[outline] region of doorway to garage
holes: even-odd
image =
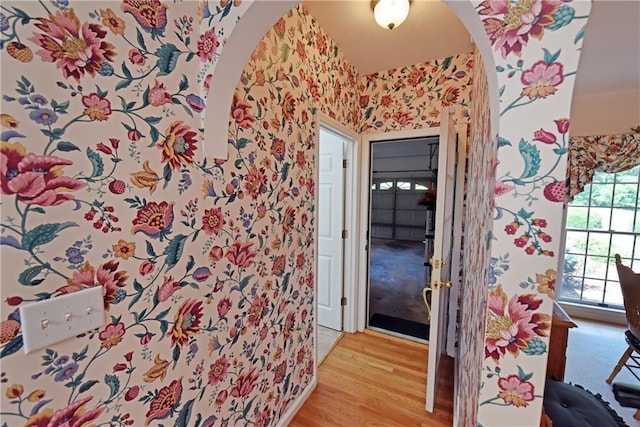
[[[426,342],[429,336],[429,315],[421,294],[426,283],[430,282],[430,269],[427,262],[433,251],[435,204],[435,193],[438,159],[439,136],[413,139],[373,142],[371,146],[369,227],[370,233],[368,327]]]

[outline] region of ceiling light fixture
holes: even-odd
[[[386,29],[393,29],[399,26],[405,20],[408,15],[410,6],[410,0],[372,0],[372,6],[376,22],[382,27]]]

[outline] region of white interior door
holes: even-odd
[[[319,176],[318,231],[318,283],[317,296],[318,324],[338,331],[342,331],[342,311],[341,300],[343,292],[343,241],[342,237],[344,202],[344,176],[343,161],[344,139],[321,127],[320,132],[319,155]]]
[[[441,358],[444,351],[445,332],[447,327],[448,297],[448,292],[451,285],[450,278],[451,266],[453,211],[455,175],[456,133],[449,112],[445,110],[441,113],[439,149],[435,223],[434,250],[431,260],[432,269],[429,287],[431,288],[431,312],[426,399],[426,408],[428,412],[433,412],[436,399],[437,385],[437,375]]]

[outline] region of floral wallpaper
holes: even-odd
[[[3,69],[0,161],[2,278],[3,301],[0,310],[2,418],[4,425],[200,425],[275,425],[312,380],[315,371],[313,322],[314,316],[315,154],[316,108],[354,129],[359,120],[355,70],[301,6],[278,21],[257,47],[241,77],[230,113],[229,159],[206,158],[202,155],[200,117],[206,103],[201,91],[210,83],[212,66],[227,35],[220,21],[237,18],[240,2],[171,2],[126,0],[122,2],[3,2],[0,18]],[[19,305],[52,298],[92,286],[103,287],[107,323],[99,330],[23,355]]]
[[[498,135],[498,162],[496,170],[495,201],[489,276],[482,379],[479,398],[478,425],[509,425],[510,415],[532,420],[530,425],[538,425],[541,410],[551,321],[552,304],[555,292],[557,257],[562,226],[562,203],[564,199],[570,103],[585,25],[589,15],[590,2],[546,0],[532,2],[519,0],[506,2],[479,1],[473,2],[494,50],[500,100],[500,127]]]
[[[481,381],[480,377],[484,352],[483,339],[485,327],[486,297],[486,283],[488,272],[494,193],[497,138],[492,133],[489,107],[487,74],[480,54],[477,50],[474,54],[473,84],[471,94],[472,102],[470,124],[470,143],[468,149],[465,218],[474,218],[465,222],[465,242],[462,258],[464,264],[463,273],[463,285],[460,291],[460,324],[465,326],[459,336],[458,370],[456,373],[459,392],[456,398],[454,425],[477,425],[478,392]]]
[[[467,124],[469,120],[470,97],[473,65],[472,53],[469,53],[376,73],[362,76],[359,93],[359,101],[362,113],[361,133],[387,132],[428,127],[438,127],[440,111],[444,108],[453,108],[454,125]]]

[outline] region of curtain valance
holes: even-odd
[[[640,164],[640,133],[633,134],[603,135],[576,137],[571,137],[569,143],[566,189],[566,201],[571,202],[577,194],[583,191],[585,186],[591,182],[596,171],[611,173],[621,172],[632,168]]]

